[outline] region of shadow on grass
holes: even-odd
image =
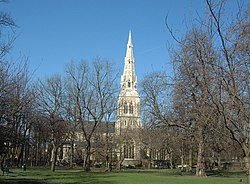
[[[100,173],[87,173],[83,172],[71,173],[63,172],[59,174],[61,175],[49,176],[47,176],[47,180],[57,183],[77,184],[113,184],[114,182],[110,179],[116,176]]]
[[[166,178],[174,176],[185,179],[185,177],[193,176],[193,174],[191,173],[180,172],[179,170],[134,170],[128,170],[117,172],[104,173],[96,172],[91,172],[87,173],[81,170],[71,170],[67,169],[63,170],[64,169],[57,170],[53,173],[48,169],[41,168],[35,169],[30,169],[26,171],[23,171],[19,169],[13,169],[13,173],[9,176],[0,176],[0,183],[3,184],[38,184],[99,184],[113,184],[119,182],[124,183],[137,183],[133,181],[136,180],[140,183],[145,183],[139,178],[155,178],[156,182],[154,183],[162,183],[159,181],[161,178],[165,180]],[[213,180],[213,177],[228,178],[244,178],[245,175],[243,171],[233,172],[227,171],[221,172],[223,171],[212,171],[207,173]]]
[[[3,179],[0,179],[0,183],[3,184],[47,184],[47,182],[44,182],[40,180],[29,179],[13,178],[7,178]]]
[[[111,181],[113,176],[105,174],[100,173],[86,173],[81,171],[79,172],[65,172],[60,171],[55,173],[42,172],[44,171],[39,172],[35,171],[37,172],[23,172],[15,175],[9,176],[0,177],[0,183],[3,184],[88,184],[114,184],[114,181]]]
[[[216,170],[214,171],[209,171],[205,172],[207,173],[207,176],[219,177],[226,178],[241,178],[246,176],[246,173],[243,171],[230,171],[224,170],[226,171],[220,171]]]

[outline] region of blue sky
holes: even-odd
[[[170,76],[172,72],[169,55],[168,48],[173,42],[166,28],[165,22],[165,18],[168,13],[169,18],[169,22],[177,34],[183,33],[187,26],[184,22],[189,20],[203,12],[204,4],[203,0],[11,0],[6,4],[1,4],[1,9],[9,11],[19,27],[16,31],[18,36],[10,56],[14,60],[20,56],[24,55],[29,57],[30,69],[35,71],[34,77],[44,78],[57,73],[62,74],[66,64],[73,60],[78,62],[83,59],[90,61],[97,57],[108,59],[115,64],[118,69],[122,72],[129,30],[131,29],[134,48],[135,64],[136,72],[140,81],[145,74],[154,71],[165,69]]]

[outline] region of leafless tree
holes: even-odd
[[[198,144],[198,159],[196,176],[205,176],[205,156],[204,147],[207,143],[206,139],[210,136],[211,130],[215,133],[218,127],[216,123],[220,125],[220,128],[227,128],[231,133],[232,138],[237,141],[242,148],[245,155],[248,155],[248,138],[244,129],[249,121],[249,91],[249,63],[249,36],[246,35],[249,30],[249,10],[240,9],[235,15],[230,23],[230,18],[222,19],[225,1],[220,1],[206,0],[208,11],[206,19],[200,20],[196,23],[192,22],[191,25],[183,39],[177,40],[173,34],[172,30],[168,27],[171,34],[178,43],[181,49],[175,50],[174,59],[177,72],[175,85],[176,89],[174,102],[178,102],[176,107],[180,112],[181,108],[190,123]],[[218,145],[222,146],[224,144],[220,143]],[[226,132],[224,135],[228,135]]]
[[[217,36],[219,42],[215,47],[219,50],[220,61],[216,67],[218,72],[216,74],[217,95],[212,95],[213,91],[211,88],[209,91],[212,97],[212,101],[215,105],[219,114],[227,129],[230,133],[232,137],[240,146],[243,152],[247,170],[248,178],[248,183],[250,183],[250,153],[249,144],[250,140],[249,135],[250,119],[249,78],[250,74],[249,70],[250,60],[249,46],[250,40],[249,34],[250,30],[250,23],[249,4],[243,4],[235,14],[235,18],[230,21],[226,21],[223,18],[223,9],[226,5],[226,1],[216,1],[206,0],[206,1],[211,18],[213,34]]]
[[[32,124],[31,132],[32,132],[30,145],[31,145],[30,155],[31,159],[31,165],[34,166],[40,166],[49,165],[50,161],[50,155],[49,151],[50,141],[51,135],[49,122],[48,122],[46,117],[42,116],[40,113],[36,112],[34,112],[34,117],[36,121]]]
[[[31,84],[31,78],[30,73],[28,70],[27,59],[23,58],[19,59],[17,63],[12,63],[6,59],[5,55],[6,56],[10,51],[13,46],[15,38],[15,31],[17,26],[12,18],[9,13],[4,11],[0,11],[0,79],[1,77],[0,86],[0,95],[1,107],[0,118],[1,134],[0,132],[1,140],[1,159],[2,159],[1,164],[3,164],[4,157],[6,158],[11,165],[19,165],[23,163],[28,157],[30,130],[32,123],[33,106],[34,98],[33,92]],[[3,0],[0,3],[8,2]],[[12,158],[8,160],[7,157]]]
[[[96,58],[90,65],[86,62],[82,62],[76,66],[72,63],[68,66],[67,71],[68,90],[70,98],[72,99],[72,105],[68,112],[73,119],[80,125],[82,132],[86,142],[84,164],[84,171],[90,171],[90,166],[91,162],[90,157],[92,153],[92,139],[95,132],[97,128],[104,119],[107,114],[115,110],[110,104],[114,95],[117,91],[115,83],[117,78],[117,76],[113,68],[109,62]]]
[[[1,106],[0,115],[0,124],[2,131],[0,135],[1,139],[2,154],[5,155],[1,158],[3,159],[6,157],[8,164],[15,165],[19,165],[23,163],[27,155],[28,149],[28,142],[30,134],[30,129],[32,122],[32,117],[34,97],[32,87],[30,82],[30,78],[26,62],[21,63],[19,66],[15,65],[5,62],[5,64],[1,63],[0,70],[1,70],[0,74],[1,80],[0,84],[1,88],[0,93]]]
[[[175,92],[179,95],[175,98],[178,110],[183,107],[185,112],[187,121],[189,122],[189,125],[194,133],[193,134],[198,144],[198,154],[196,174],[198,176],[205,176],[205,137],[207,133],[207,126],[213,123],[213,118],[216,114],[214,109],[210,102],[211,100],[210,96],[208,92],[208,88],[214,88],[213,83],[213,79],[211,63],[214,62],[214,55],[215,55],[211,46],[210,36],[207,32],[203,32],[203,28],[202,27],[198,28],[195,28],[189,33],[186,36],[182,41],[181,50],[176,53],[174,57],[177,72],[176,81],[176,87]]]
[[[45,81],[39,81],[39,82],[36,86],[37,111],[47,119],[49,125],[49,129],[51,136],[51,143],[52,147],[51,152],[51,171],[54,172],[57,159],[57,155],[59,147],[66,141],[69,135],[70,128],[68,126],[67,122],[65,122],[64,117],[65,113],[63,110],[64,85],[60,76],[56,75],[49,78]]]
[[[17,26],[15,22],[11,16],[10,15],[10,14],[4,11],[0,11],[0,59],[2,63],[3,58],[10,50],[13,46],[15,38],[15,29]],[[0,3],[4,3],[7,1],[0,1]]]

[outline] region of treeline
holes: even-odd
[[[249,94],[250,68],[250,17],[249,4],[239,4],[239,11],[233,13],[226,8],[228,1],[218,1],[206,0],[206,13],[204,19],[199,18],[198,21],[190,22],[190,26],[181,39],[177,39],[174,34],[171,27],[167,23],[167,27],[170,33],[176,41],[178,46],[172,50],[172,58],[175,75],[170,77],[164,72],[157,72],[147,75],[142,83],[144,104],[145,110],[148,117],[145,119],[159,126],[163,126],[168,134],[165,139],[165,144],[171,155],[178,155],[182,163],[187,163],[191,167],[193,158],[197,163],[196,176],[206,176],[205,171],[209,163],[209,159],[220,163],[221,158],[232,160],[244,157],[244,162],[250,163],[250,147],[249,141],[250,129],[250,98]],[[246,164],[248,170],[250,170],[249,164]]]
[[[83,146],[85,150],[83,158],[84,168],[86,171],[90,171],[90,157],[93,153],[92,144],[93,137],[97,128],[102,121],[107,121],[114,120],[114,114],[116,106],[116,100],[115,95],[118,91],[118,86],[116,85],[117,73],[114,67],[109,61],[97,58],[91,62],[83,61],[76,64],[72,62],[67,65],[63,76],[58,75],[54,75],[45,79],[38,79],[36,82],[32,77],[32,72],[29,71],[28,62],[26,58],[19,60],[15,63],[8,61],[7,56],[11,53],[11,49],[14,45],[16,25],[10,15],[4,12],[0,12],[0,41],[0,102],[0,150],[1,168],[5,165],[11,166],[36,165],[51,165],[51,170],[55,172],[55,165],[59,159],[58,156],[62,155],[62,148],[64,144],[72,145],[76,138],[76,132],[80,133],[84,143]],[[72,157],[71,164],[74,162]]]
[[[16,24],[8,13],[1,11],[0,16],[0,92],[0,150],[1,168],[5,165],[11,166],[36,165],[51,165],[51,170],[55,172],[55,166],[62,147],[66,143],[71,145],[76,137],[76,132],[81,132],[83,139],[85,151],[84,156],[84,170],[90,171],[90,157],[92,153],[92,142],[93,136],[99,124],[104,120],[109,121],[113,118],[116,106],[116,101],[115,94],[118,90],[118,86],[116,85],[117,73],[112,65],[109,61],[97,58],[91,62],[83,61],[76,64],[72,62],[67,65],[63,76],[58,75],[54,75],[45,79],[39,79],[35,82],[32,78],[32,72],[29,71],[28,62],[26,58],[21,59],[13,63],[7,60],[7,56],[11,54],[11,49],[14,45]]]
[[[90,168],[90,157],[92,153],[92,142],[93,136],[98,126],[104,119],[108,120],[113,117],[115,110],[115,92],[117,92],[117,85],[115,85],[116,78],[115,73],[108,61],[104,61],[96,58],[92,63],[82,62],[78,64],[69,64],[65,72],[65,76],[54,75],[44,80],[39,80],[34,83],[29,77],[29,73],[25,64],[21,65],[18,69],[6,64],[1,65],[1,98],[1,120],[0,124],[1,128],[1,164],[7,164],[13,166],[21,166],[25,164],[32,165],[51,165],[51,170],[55,171],[55,165],[58,160],[59,151],[65,143],[70,144],[74,141],[77,132],[81,132],[85,145],[84,167],[87,172]]]

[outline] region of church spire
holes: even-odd
[[[124,69],[123,74],[121,77],[121,90],[118,97],[118,106],[115,127],[115,132],[117,136],[121,136],[124,140],[118,145],[121,152],[116,153],[118,158],[123,158],[123,165],[127,165],[131,164],[134,165],[138,164],[141,159],[141,150],[140,129],[142,126],[140,120],[140,97],[137,90],[137,80],[135,72],[133,51],[132,36],[131,31],[129,31],[127,46],[126,54],[124,60]],[[127,153],[125,154],[119,154],[121,153]]]
[[[130,60],[130,61],[134,60],[133,55],[133,49],[132,38],[131,31],[129,31],[129,36],[127,46],[127,48],[125,60],[125,64],[126,64],[126,60]]]
[[[137,78],[135,74],[134,63],[133,48],[132,39],[132,35],[130,30],[129,32],[129,36],[128,40],[127,47],[126,55],[124,61],[124,71],[121,80],[121,86],[123,90],[128,89],[136,90],[137,86]]]

